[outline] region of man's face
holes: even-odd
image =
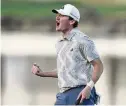
[[[69,17],[64,15],[58,14],[56,16],[56,31],[64,32],[64,31],[68,30],[70,26],[70,22]]]

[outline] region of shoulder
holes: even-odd
[[[93,40],[87,35],[79,30],[73,33],[76,35],[73,37],[73,41],[74,40],[81,44],[92,44],[93,42]]]

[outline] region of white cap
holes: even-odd
[[[60,10],[54,9],[51,11],[54,13],[60,13],[60,14],[72,17],[73,19],[79,22],[80,18],[80,14],[78,9],[74,6],[70,4],[67,4],[62,7],[64,8],[58,9]]]

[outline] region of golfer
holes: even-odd
[[[80,18],[80,14],[78,9],[74,6],[70,4],[66,4],[60,9],[53,9],[52,12],[56,14],[56,31],[61,32],[62,32],[62,39],[61,39],[56,43],[57,59],[57,67],[55,71],[46,72],[42,71],[41,70],[37,64],[33,64],[32,69],[32,73],[38,76],[43,77],[51,77],[58,78],[59,93],[56,96],[56,100],[55,105],[76,105],[74,104],[81,105],[95,105],[97,102],[99,96],[97,94],[95,89],[95,85],[96,83],[99,79],[103,71],[103,65],[100,59],[100,57],[95,47],[94,43],[89,37],[79,30],[78,26]]]

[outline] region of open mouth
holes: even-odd
[[[59,26],[60,24],[60,22],[56,21],[56,26]]]

